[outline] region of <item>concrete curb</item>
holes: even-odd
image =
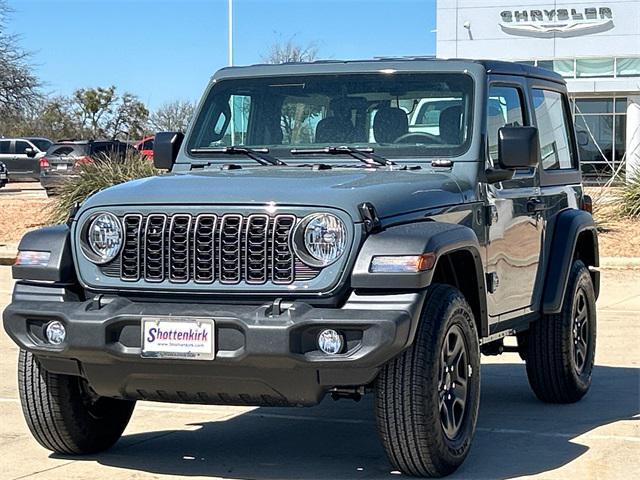
[[[600,269],[640,269],[640,257],[600,257]]]
[[[640,270],[640,257],[600,257],[600,268],[605,270],[610,269],[623,269]],[[0,244],[0,265],[13,265],[17,254],[17,244]]]
[[[17,254],[17,244],[0,244],[0,265],[13,265]]]

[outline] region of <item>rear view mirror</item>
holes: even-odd
[[[503,127],[498,130],[498,147],[500,168],[507,170],[512,170],[536,167],[539,161],[540,155],[540,149],[538,137],[538,132],[537,127],[525,126],[519,127]]]
[[[34,148],[28,147],[24,149],[24,153],[30,158],[34,158],[36,155],[37,153]]]
[[[154,166],[159,169],[163,169],[170,170],[175,162],[181,145],[185,135],[181,132],[158,132],[155,137],[153,151],[153,156]]]

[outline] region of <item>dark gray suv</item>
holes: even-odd
[[[480,394],[480,355],[516,351],[526,360],[528,379],[536,396],[547,403],[577,402],[589,389],[595,352],[598,245],[589,196],[583,195],[575,137],[564,80],[552,72],[522,65],[488,61],[410,59],[251,66],[221,69],[214,77],[187,133],[167,132],[156,135],[153,162],[170,173],[120,185],[95,194],[71,213],[67,224],[30,232],[20,243],[13,300],[4,313],[4,328],[19,347],[19,386],[25,417],[34,436],[45,448],[70,455],[102,451],[118,441],[138,400],[269,406],[312,406],[325,397],[358,399],[369,392],[375,396],[379,433],[393,466],[409,475],[440,476],[453,472],[468,454],[476,426]],[[506,336],[517,337],[517,348],[503,344]]]

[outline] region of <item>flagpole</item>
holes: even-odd
[[[228,0],[228,60],[229,66],[233,66],[233,0]]]

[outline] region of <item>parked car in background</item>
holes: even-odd
[[[150,159],[148,160],[153,160],[153,154],[154,136],[150,136],[145,138],[133,146],[140,152],[143,157]]]
[[[6,166],[10,174],[11,181],[39,181],[39,159],[42,158],[47,150],[52,144],[51,140],[45,138],[33,137],[28,137],[24,138],[4,138],[0,139],[0,159]]]
[[[64,141],[53,144],[39,161],[40,181],[48,195],[55,194],[65,182],[77,175],[78,166],[98,160],[123,158],[128,151],[133,151],[134,147],[124,142],[116,140],[85,141]]]
[[[6,167],[4,163],[0,162],[0,188],[3,188],[8,182],[8,172]]]

